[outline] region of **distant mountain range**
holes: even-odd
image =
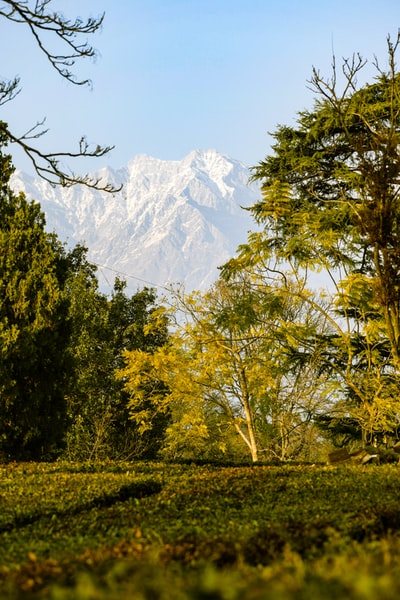
[[[112,195],[81,186],[69,188],[53,187],[44,181],[18,171],[13,175],[12,186],[16,191],[23,190],[29,199],[37,200],[46,214],[47,230],[56,232],[60,240],[72,246],[79,242],[88,246],[88,259],[98,265],[98,278],[102,290],[110,293],[116,274],[127,280],[129,291],[133,293],[144,285],[163,286],[169,283],[182,283],[187,291],[208,288],[218,277],[218,267],[235,254],[238,245],[246,241],[248,231],[255,228],[254,222],[243,208],[254,204],[259,198],[258,186],[248,184],[249,170],[243,163],[212,150],[203,151],[195,150],[179,161],[162,160],[146,155],[137,155],[123,168],[116,170],[106,168],[96,173],[108,181],[123,185],[122,191]]]

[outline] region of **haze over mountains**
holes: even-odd
[[[195,150],[179,161],[162,160],[146,155],[137,155],[123,168],[116,170],[106,168],[97,172],[107,180],[124,186],[121,192],[113,195],[79,186],[69,188],[53,187],[44,181],[18,171],[13,175],[12,186],[16,191],[23,190],[29,199],[37,200],[46,214],[47,230],[56,232],[60,240],[72,246],[79,242],[88,246],[88,259],[99,266],[98,276],[101,289],[109,294],[116,274],[126,279],[129,291],[133,293],[144,285],[163,286],[169,283],[182,283],[187,291],[208,288],[218,277],[218,267],[235,254],[238,245],[246,241],[248,231],[256,228],[248,212],[241,208],[254,204],[259,198],[258,186],[248,184],[249,170],[244,164],[214,150]]]

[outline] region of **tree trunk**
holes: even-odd
[[[246,423],[248,434],[248,445],[251,453],[252,461],[257,463],[258,459],[258,453],[254,420],[250,404],[249,397],[246,375],[245,370],[242,368],[240,372],[240,379],[241,381],[243,406],[245,414]]]

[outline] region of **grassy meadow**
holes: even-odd
[[[0,466],[0,599],[7,600],[23,598],[50,598],[56,600],[307,600],[320,599],[389,600],[400,595],[400,509],[399,504],[400,468],[392,465],[339,466],[245,466],[154,463],[110,463],[99,464],[51,463],[11,463]]]

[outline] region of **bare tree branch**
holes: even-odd
[[[0,106],[7,102],[12,100],[20,93],[19,82],[20,81],[18,77],[16,77],[10,81],[0,81]]]
[[[51,0],[0,0],[0,16],[27,27],[32,35],[37,46],[60,76],[75,85],[91,85],[90,79],[78,79],[72,70],[78,59],[96,57],[96,51],[86,40],[86,36],[94,33],[102,27],[105,13],[96,18],[90,17],[85,21],[78,17],[71,21],[61,13],[50,9]],[[95,177],[77,175],[61,165],[61,160],[69,158],[73,159],[85,157],[101,157],[111,151],[114,146],[100,146],[90,147],[85,137],[80,139],[77,151],[46,153],[31,142],[43,136],[48,130],[43,128],[45,119],[37,123],[24,134],[18,135],[11,131],[7,124],[2,123],[2,128],[10,142],[18,145],[30,159],[37,174],[53,185],[70,186],[76,184],[82,184],[92,188],[109,192],[119,191],[122,187],[115,187]],[[16,77],[9,81],[0,79],[0,106],[14,99],[20,91],[20,79]],[[62,53],[52,48],[63,49]]]
[[[100,178],[92,177],[88,175],[81,176],[74,173],[67,173],[65,169],[60,165],[60,160],[64,158],[80,158],[84,157],[95,158],[101,157],[108,153],[112,148],[111,146],[96,146],[92,150],[84,136],[79,140],[79,149],[75,152],[68,152],[46,153],[42,152],[36,147],[30,144],[29,140],[37,139],[46,133],[47,129],[38,129],[43,125],[44,121],[38,123],[22,136],[17,137],[5,126],[5,132],[10,141],[19,145],[32,162],[37,174],[52,185],[61,185],[64,187],[69,187],[73,185],[80,184],[99,190],[113,193],[119,191],[122,186],[116,187],[111,184],[105,182]]]
[[[30,8],[28,0],[15,1],[11,0],[2,0],[3,8],[0,4],[0,15],[16,23],[26,25],[31,32],[38,46],[58,73],[72,83],[78,85],[91,84],[89,79],[78,80],[69,68],[74,66],[77,59],[96,56],[96,50],[85,41],[80,42],[82,35],[93,34],[101,28],[104,18],[104,13],[97,18],[90,17],[84,22],[80,17],[73,20],[68,19],[58,12],[51,12],[46,10],[52,0],[36,0],[34,9]],[[58,54],[45,45],[41,37],[43,32],[53,33],[56,41],[61,41],[66,49],[66,54]]]

